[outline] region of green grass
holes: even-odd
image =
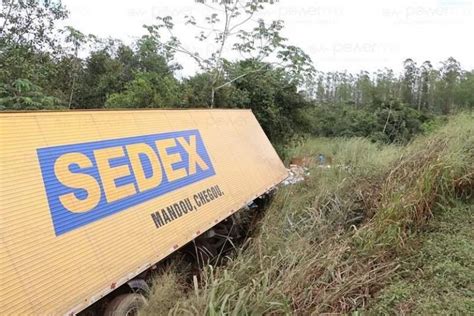
[[[474,203],[468,204],[460,203],[448,209],[439,209],[434,214],[434,219],[428,224],[426,229],[415,238],[420,244],[404,260],[400,270],[389,285],[378,294],[369,309],[372,314],[405,314],[409,313],[427,315],[463,315],[474,314]]]
[[[166,310],[171,314],[204,314],[208,315],[342,313],[368,311],[387,313],[404,311],[399,303],[409,296],[415,285],[408,282],[403,286],[404,279],[414,253],[424,247],[434,217],[449,214],[455,200],[465,200],[473,194],[474,172],[474,118],[469,115],[460,115],[430,136],[419,138],[406,147],[400,147],[374,144],[364,139],[313,139],[295,148],[290,155],[297,156],[322,153],[331,158],[333,167],[329,169],[312,168],[310,178],[303,183],[279,190],[260,223],[259,229],[235,258],[223,267],[205,269],[201,278],[194,286],[184,286],[183,275],[168,272],[157,278],[150,305],[141,312],[146,315],[161,314]],[[444,266],[438,267],[454,280],[456,275],[461,274],[467,278],[472,271],[472,266],[463,266],[463,273],[452,263],[443,261]],[[431,293],[415,302],[430,302]],[[420,312],[428,311],[428,304],[420,303]],[[470,294],[455,296],[467,302]],[[430,282],[441,282],[445,278],[433,278]],[[448,290],[448,295],[458,295],[454,291]],[[430,254],[426,252],[425,261],[429,261]]]

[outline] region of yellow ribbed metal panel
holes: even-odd
[[[168,255],[246,204],[283,180],[287,175],[286,170],[251,111],[245,110],[151,110],[147,111],[106,111],[6,113],[0,115],[0,314],[61,314],[78,312],[112,290]]]

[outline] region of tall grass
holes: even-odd
[[[155,314],[164,310],[157,308],[155,298],[160,288],[166,291],[157,297],[167,296],[166,302],[174,302],[166,307],[170,314],[228,314],[232,315],[251,314],[299,314],[354,311],[365,307],[369,299],[380,290],[399,267],[400,256],[410,247],[410,238],[432,215],[432,209],[438,205],[448,205],[452,199],[472,194],[474,179],[474,118],[470,115],[459,115],[432,136],[421,137],[406,147],[400,147],[374,144],[364,139],[319,139],[311,140],[293,150],[292,155],[314,155],[322,153],[331,158],[333,167],[329,169],[312,168],[310,177],[302,184],[280,188],[261,222],[257,233],[226,266],[217,268],[208,267],[193,288],[184,288],[167,274],[157,278],[152,303],[141,313]]]

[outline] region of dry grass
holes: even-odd
[[[432,215],[432,210],[441,205],[449,205],[454,198],[472,194],[474,179],[474,121],[472,115],[460,115],[435,134],[420,138],[405,148],[375,145],[363,139],[325,139],[313,140],[295,149],[293,155],[300,155],[323,153],[332,158],[335,167],[329,169],[313,168],[309,179],[305,183],[280,189],[261,223],[260,229],[236,258],[224,267],[205,269],[200,282],[194,290],[186,290],[173,280],[173,274],[168,275],[167,282],[156,281],[155,293],[166,292],[166,305],[157,298],[143,314],[162,314],[166,309],[171,314],[206,314],[210,315],[344,313],[366,308],[370,299],[381,290],[399,268],[402,255],[411,249],[410,236],[418,232]]]

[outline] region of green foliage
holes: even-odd
[[[121,77],[124,66],[111,57],[107,51],[95,51],[97,52],[92,52],[85,62],[85,68],[79,76],[79,82],[76,93],[77,95],[73,107],[76,108],[99,108],[104,106],[107,96],[117,91],[123,90],[125,82],[123,81]]]
[[[423,122],[427,119],[422,113],[395,100],[383,103],[375,109],[374,113],[376,122],[376,126],[372,131],[371,138],[377,141],[383,141],[389,143],[405,143],[412,139],[416,135],[422,131],[421,126]]]
[[[421,112],[444,114],[455,112],[458,107],[472,107],[471,97],[473,89],[472,72],[463,71],[458,61],[451,57],[441,63],[440,69],[434,69],[430,61],[426,61],[419,67],[411,58],[404,61],[404,71],[399,78],[395,77],[393,71],[389,69],[380,70],[371,74],[365,71],[358,74],[350,74],[343,72],[318,73],[311,89],[311,93],[318,104],[328,105],[326,104],[365,106],[393,100],[399,100],[404,104]]]
[[[328,105],[316,106],[312,108],[301,111],[302,121],[306,123],[302,131],[312,135],[328,137],[366,137],[376,142],[395,143],[406,143],[419,133],[423,131],[422,125],[431,119],[430,115],[424,114],[396,100],[390,100],[367,106],[359,107],[355,108],[349,105]]]
[[[456,97],[456,104],[459,104],[462,108],[469,109],[474,109],[474,71],[465,73],[456,89],[455,93]]]
[[[47,86],[43,84],[53,72],[54,63],[53,59],[59,55],[60,47],[57,40],[58,33],[55,23],[68,17],[68,13],[59,1],[16,1],[10,0],[4,2],[0,8],[0,20],[2,20],[0,31],[0,83],[6,84],[21,78],[25,78],[42,86]]]
[[[299,109],[307,108],[310,104],[300,92],[299,94],[297,85],[289,80],[285,72],[280,69],[273,69],[271,66],[249,60],[231,65],[227,70],[228,77],[238,77],[245,72],[247,75],[233,82],[234,91],[232,91],[233,104],[238,104],[242,107],[252,109],[267,135],[275,144],[284,144],[298,131],[299,117],[297,114]]]
[[[60,104],[60,100],[54,97],[45,95],[40,87],[25,79],[17,79],[12,84],[6,85],[0,85],[0,110],[35,110],[56,109],[61,108]]]
[[[443,116],[436,116],[432,118],[431,119],[424,122],[421,127],[423,132],[423,134],[428,135],[436,131],[442,127],[447,123],[449,117]]]
[[[207,73],[200,73],[188,78],[184,79],[183,84],[183,97],[185,105],[192,108],[208,107],[211,105],[210,102],[211,87],[210,85],[211,79],[211,75]],[[218,101],[219,105],[225,104],[225,101]]]
[[[2,3],[0,10],[0,20],[2,20],[0,31],[1,36],[0,43],[12,46],[17,46],[40,49],[50,48],[55,49],[57,45],[55,37],[56,33],[55,22],[62,20],[68,17],[68,11],[62,6],[61,1],[47,1],[31,0],[23,1],[7,0]]]
[[[247,60],[239,62],[226,64],[223,82],[236,78],[232,83],[224,86],[215,93],[215,106],[221,108],[242,108],[251,109],[262,126],[267,135],[282,155],[284,147],[300,132],[300,127],[303,123],[297,111],[310,107],[311,103],[298,89],[297,84],[291,80],[287,73],[281,69],[275,68],[270,64],[262,63],[255,60]],[[210,106],[209,94],[211,87],[209,81],[212,75],[208,73],[200,73],[184,81],[183,96],[185,107],[203,107]]]
[[[155,73],[136,73],[135,79],[125,85],[125,89],[123,92],[111,94],[106,101],[106,107],[113,108],[154,108],[175,107],[179,105],[180,88],[177,81],[171,76],[162,76]]]
[[[201,23],[192,16],[185,16],[186,24],[190,26],[192,30],[198,32],[195,38],[207,44],[208,56],[202,56],[198,53],[189,50],[174,33],[173,17],[169,16],[163,17],[157,17],[158,23],[154,25],[145,26],[154,37],[158,39],[173,52],[185,54],[192,58],[200,68],[202,72],[208,74],[210,93],[209,98],[211,107],[217,104],[216,93],[220,90],[227,87],[237,79],[243,78],[249,74],[263,69],[253,69],[248,73],[241,73],[234,78],[224,71],[228,62],[225,55],[229,45],[232,50],[238,52],[243,60],[250,60],[265,65],[270,62],[276,68],[284,69],[294,82],[301,85],[312,78],[315,71],[310,57],[301,48],[287,44],[287,39],[280,35],[283,28],[283,21],[279,20],[268,22],[262,19],[254,20],[253,16],[263,10],[266,5],[274,4],[274,1],[266,1],[254,0],[242,2],[237,1],[216,1],[213,6],[209,6],[203,1],[196,1],[204,4],[212,11]]]

